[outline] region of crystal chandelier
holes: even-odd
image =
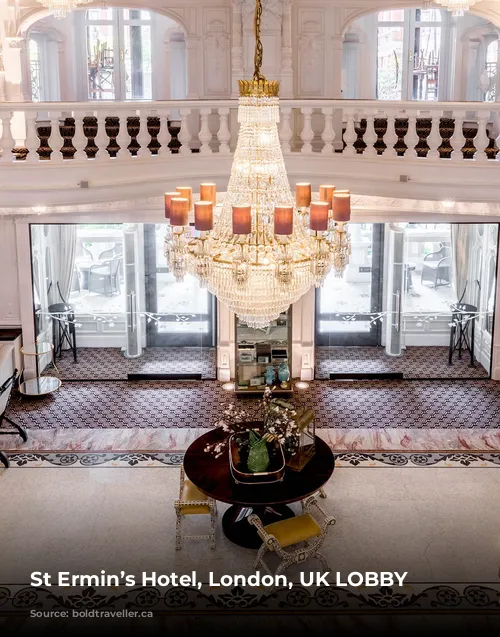
[[[278,135],[279,109],[279,82],[266,80],[260,72],[263,52],[260,35],[262,9],[261,0],[257,0],[254,24],[256,40],[254,80],[239,80],[240,96],[238,114],[240,129],[227,191],[217,196],[215,184],[201,184],[199,202],[194,200],[191,186],[179,186],[175,192],[165,192],[165,214],[170,223],[165,239],[165,254],[170,268],[177,280],[182,280],[186,272],[193,275],[244,322],[251,327],[264,327],[286,310],[313,286],[320,287],[333,266],[336,276],[341,276],[349,259],[350,243],[346,223],[350,218],[350,192],[337,190],[331,185],[320,186],[319,196],[313,199],[309,182],[296,184],[295,203],[289,185]],[[194,210],[194,230],[189,225],[189,213]]]
[[[92,0],[36,0],[41,4],[49,10],[50,10],[56,19],[64,19],[67,15],[69,13],[81,5],[90,3]]]
[[[479,0],[435,0],[436,3],[444,7],[451,12],[454,17],[459,17],[464,15],[464,12],[469,10]]]

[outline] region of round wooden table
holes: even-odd
[[[246,519],[252,513],[256,513],[265,525],[295,516],[293,512],[287,504],[299,501],[317,492],[331,477],[335,464],[334,456],[328,445],[318,437],[315,438],[315,453],[303,469],[297,472],[287,468],[283,481],[262,485],[249,485],[237,484],[231,475],[227,448],[219,458],[203,450],[208,445],[223,439],[226,435],[221,428],[209,431],[194,441],[186,451],[184,459],[184,469],[187,476],[201,492],[214,499],[231,505],[223,516],[222,525],[225,534],[233,543],[246,548],[259,548],[261,541],[255,529]]]

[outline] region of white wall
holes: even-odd
[[[13,219],[4,217],[0,219],[0,326],[4,326],[13,327],[20,326],[21,322],[19,299],[18,272],[18,262],[16,244],[15,224]]]

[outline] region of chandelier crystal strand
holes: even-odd
[[[52,13],[56,19],[63,19],[72,11],[79,7],[80,5],[89,4],[92,0],[37,0],[38,2],[52,12]]]
[[[182,280],[185,272],[193,275],[244,322],[251,327],[264,327],[277,318],[313,286],[320,286],[333,266],[338,275],[342,274],[349,258],[350,244],[345,222],[350,219],[350,194],[345,190],[335,206],[335,186],[326,186],[320,194],[320,202],[312,206],[317,218],[311,215],[311,184],[300,184],[302,195],[295,201],[291,193],[278,134],[279,110],[279,82],[266,80],[261,73],[262,53],[260,30],[262,11],[261,0],[257,0],[254,21],[256,42],[254,79],[239,81],[240,94],[238,117],[240,127],[227,192],[216,203],[215,184],[202,184],[200,191],[201,201],[195,204],[195,233],[188,227],[187,218],[175,214],[175,198],[169,199],[172,193],[165,193],[165,213],[171,224],[165,238],[165,255],[177,280]],[[205,221],[212,208],[217,217]],[[178,188],[184,198],[186,188]]]
[[[469,10],[469,9],[480,0],[435,0],[436,3],[444,7],[451,12],[454,17],[460,17],[464,15],[464,12]]]

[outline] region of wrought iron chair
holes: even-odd
[[[28,438],[27,434],[24,428],[16,423],[6,416],[6,412],[10,402],[11,392],[18,378],[18,371],[16,368],[13,373],[0,387],[0,429],[4,420],[11,425],[15,430],[10,429],[0,430],[0,435],[19,435],[25,443]],[[4,453],[0,451],[0,463],[4,465],[7,469],[9,466],[9,462],[7,457]]]
[[[104,263],[93,265],[90,267],[88,277],[88,291],[97,293],[102,295],[111,296],[120,294],[120,290],[119,271],[122,260],[122,256],[118,256],[113,259]]]
[[[217,508],[216,501],[202,493],[190,480],[186,478],[183,467],[181,465],[179,498],[174,501],[174,505],[176,514],[176,550],[181,550],[182,546],[182,539],[206,539],[210,540],[210,549],[214,551],[216,547],[215,524],[217,513]],[[202,535],[182,535],[182,518],[187,515],[210,515],[210,533]]]
[[[441,243],[439,250],[435,252],[426,255],[423,259],[421,277],[421,283],[427,281],[432,283],[434,289],[443,286],[451,284],[451,247]]]
[[[319,559],[325,571],[329,571],[330,569],[326,560],[319,550],[325,540],[328,528],[336,523],[336,519],[328,515],[318,504],[316,496],[310,496],[303,504],[304,513],[296,517],[276,522],[264,527],[259,517],[253,514],[248,517],[248,522],[256,527],[257,531],[263,542],[259,550],[255,564],[256,571],[261,567],[270,575],[273,575],[263,558],[267,552],[275,552],[281,560],[274,575],[277,575],[293,564],[298,564],[315,557]],[[310,514],[310,510],[313,506],[324,516],[321,524]],[[291,550],[284,550],[291,546]]]

